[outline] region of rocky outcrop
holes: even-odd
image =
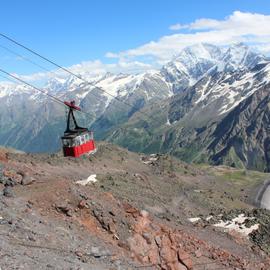
[[[256,169],[268,172],[270,171],[270,107],[270,90],[269,85],[258,90],[251,96],[242,102],[221,121],[218,124],[211,137],[213,140],[207,149],[211,155],[209,159],[212,163],[219,164],[226,163],[233,166],[242,165],[245,167],[252,169]]]
[[[134,227],[134,235],[128,239],[128,244],[133,257],[135,258],[143,264],[155,267],[158,269],[179,270],[191,270],[193,265],[190,255],[185,251],[181,245],[181,240],[178,235],[168,228],[164,226],[159,226],[151,221],[147,212],[142,210]]]

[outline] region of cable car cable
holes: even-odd
[[[4,74],[0,74],[0,78],[1,77],[17,85],[19,85],[16,81],[8,77],[3,75]]]
[[[67,106],[63,101],[56,97],[37,87],[31,84],[16,76],[0,68],[0,72],[1,72],[24,84],[29,86],[34,89],[40,92],[41,92],[49,97],[54,101],[62,105],[66,108]],[[83,114],[87,115],[91,117],[93,117],[93,115],[87,112],[81,110],[77,111]],[[3,75],[0,75],[2,77],[14,83],[15,83],[14,81],[7,77]]]
[[[50,70],[39,64],[24,56],[4,46],[0,44],[0,48],[1,48],[16,56],[17,56],[30,63],[40,68],[45,71],[53,74],[57,77],[60,75],[55,72]],[[97,98],[101,100],[101,97],[95,94],[95,93],[91,91],[89,94],[91,94]],[[13,82],[15,82],[6,77],[2,76],[4,78]],[[92,117],[94,116],[86,112],[85,113],[90,115]],[[84,112],[83,113],[85,112],[81,110],[80,112]]]
[[[60,104],[64,105],[65,106],[66,106],[63,101],[62,101],[58,98],[37,87],[27,82],[12,74],[0,68],[0,72],[1,72],[11,77],[16,80],[29,86],[40,92],[41,92],[49,97]]]
[[[18,57],[19,57],[24,60],[32,64],[49,73],[53,74],[57,77],[60,75],[56,72],[51,70],[39,64],[32,60],[27,57],[20,54],[11,49],[10,49],[5,46],[0,44],[0,48],[1,48]],[[151,105],[155,104],[160,105],[159,103],[155,102],[151,102]],[[98,87],[93,84],[92,85],[92,86],[97,88],[102,89],[101,87]],[[96,97],[99,98],[99,96],[95,95],[91,92],[88,94],[92,94]],[[163,101],[164,99],[159,98],[157,97],[158,100]]]
[[[57,76],[60,76],[57,73],[48,69],[43,66],[42,66],[28,58],[4,46],[0,44],[0,47],[9,52],[19,57],[20,57],[26,61],[44,70]],[[91,114],[81,110],[79,111],[84,114],[88,114],[89,116],[93,117],[93,113],[91,116]],[[1,76],[6,79],[12,82],[17,83],[7,77],[0,75]],[[100,99],[100,96],[96,95],[92,92],[88,93],[91,94]],[[34,86],[32,85],[30,86],[34,88]]]
[[[53,74],[57,75],[56,73],[40,65],[34,61],[33,61],[25,56],[22,55],[16,52],[11,49],[10,49],[5,46],[1,44],[0,43],[0,47],[5,50],[14,55],[21,58],[22,59],[40,68],[45,71],[52,73],[55,73]]]
[[[0,33],[0,36],[25,49],[26,50],[39,57],[55,66],[70,74],[79,79],[83,81],[88,85],[90,85],[104,92],[108,95],[112,97],[118,101],[128,106],[133,109],[134,109],[134,106],[124,101],[108,92],[102,88],[94,85],[90,82],[86,80],[80,76],[64,67],[51,60],[46,57],[43,56],[39,53],[31,49],[10,37],[2,33]],[[138,110],[137,113],[139,113],[143,115],[143,116],[147,115],[147,117],[153,119],[151,120],[157,121],[150,115],[148,115]]]
[[[31,84],[16,76],[0,68],[0,72],[1,72],[24,84],[25,84],[38,91],[41,92],[46,95],[54,101],[62,105],[66,108],[67,106],[63,101],[56,97],[37,87]],[[88,115],[92,117],[93,116],[89,113],[80,110],[79,112],[83,114],[84,114]],[[8,78],[2,75],[0,75],[1,76],[4,78],[9,80],[11,81],[13,81]]]

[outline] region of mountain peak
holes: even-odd
[[[179,61],[186,62],[188,61],[197,62],[203,59],[209,60],[213,60],[215,61],[221,57],[222,52],[221,48],[217,47],[217,46],[206,43],[199,43],[187,47],[182,50],[172,61]]]
[[[225,53],[222,59],[222,61],[225,65],[224,66],[226,71],[233,71],[237,69],[253,68],[255,65],[264,60],[266,60],[264,56],[257,53],[250,48],[250,47],[243,43],[235,43],[230,46]]]
[[[162,72],[165,76],[168,81],[173,83],[177,83],[176,92],[178,92],[192,85],[198,81],[205,73],[217,64],[222,56],[223,50],[219,47],[205,43],[200,43],[187,47],[181,51],[179,55],[177,56],[170,62],[163,67]]]
[[[187,47],[180,53],[176,59],[177,59],[189,56],[190,57],[197,59],[215,59],[215,60],[219,58],[222,52],[222,50],[218,47],[217,46],[206,43],[199,43]]]

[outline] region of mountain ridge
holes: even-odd
[[[89,80],[91,84],[69,77],[65,79],[52,78],[43,89],[63,100],[75,99],[80,106],[93,117],[84,120],[86,125],[91,127],[96,131],[97,139],[109,140],[136,151],[168,151],[188,161],[198,160],[189,154],[190,150],[184,151],[183,145],[191,145],[187,141],[194,137],[194,142],[203,135],[198,131],[205,129],[204,135],[210,142],[210,136],[213,126],[218,125],[231,112],[260,89],[268,85],[270,80],[270,63],[268,58],[251,50],[248,46],[240,43],[224,48],[204,43],[191,46],[185,49],[177,56],[159,70],[145,72],[140,74],[116,74],[108,73],[92,77],[85,71],[81,76],[90,76],[84,80]],[[0,101],[7,106],[1,109],[0,128],[0,143],[4,145],[10,145],[22,150],[35,152],[44,151],[55,151],[59,146],[59,137],[65,125],[61,114],[61,110],[44,96],[20,85],[14,88],[12,84],[0,84]],[[148,145],[136,147],[138,140],[137,136],[142,137],[142,141],[148,141]],[[153,123],[153,119],[147,115],[156,116],[158,124]],[[23,115],[17,112],[18,108],[22,111],[29,110]],[[173,142],[165,138],[174,136]],[[131,129],[122,134],[123,129]],[[206,145],[198,141],[198,145]],[[146,131],[150,127],[155,127],[151,130]],[[49,141],[50,147],[44,141]],[[202,151],[198,149],[193,153]],[[268,159],[263,162],[269,163]]]

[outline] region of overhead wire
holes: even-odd
[[[0,37],[1,36],[6,39],[20,47],[24,49],[37,56],[53,65],[62,70],[77,78],[86,83],[86,85],[88,85],[92,86],[97,89],[98,89],[103,92],[110,96],[114,99],[128,106],[133,109],[134,109],[134,106],[127,102],[122,100],[116,96],[113,95],[104,89],[100,87],[95,85],[91,82],[88,81],[79,75],[62,66],[58,64],[54,61],[44,56],[30,48],[26,46],[12,38],[2,33],[0,33]],[[137,113],[144,116],[144,117],[147,116],[148,118],[153,120],[155,121],[157,120],[151,116],[153,115],[149,115],[138,110]]]
[[[63,101],[41,89],[31,84],[16,76],[0,68],[0,72],[1,72],[20,82],[40,92],[41,92],[46,95],[54,101],[55,101],[59,104],[67,108],[67,106]],[[94,115],[91,115],[91,114],[81,110],[77,112],[80,112],[82,114],[87,115],[91,117]],[[9,78],[1,74],[0,75],[0,76],[8,80],[14,82]]]
[[[46,95],[51,99],[59,104],[65,106],[63,107],[67,108],[67,106],[63,101],[52,95],[43,90],[42,89],[35,86],[14,75],[0,68],[0,72],[1,72],[11,77],[10,79],[9,77],[2,75],[4,74],[0,74],[0,78],[1,77],[15,84],[17,84],[16,80],[40,92],[41,92]],[[81,110],[77,112],[92,117],[94,116],[82,110]]]
[[[48,69],[32,60],[27,57],[20,54],[11,49],[7,48],[7,47],[0,44],[0,48],[1,48],[18,57],[19,57],[24,60],[38,67],[47,72],[56,75],[54,76],[58,76],[60,75],[53,71]],[[90,115],[92,117],[94,116],[82,110],[81,111],[77,111],[81,113]],[[4,78],[13,82],[15,81],[10,80],[8,77],[2,76]],[[91,92],[90,94],[92,94],[98,98],[100,96],[98,96]],[[34,88],[34,86],[32,85],[30,86]]]
[[[56,97],[48,93],[44,90],[33,85],[18,77],[6,71],[1,68],[0,67],[0,72],[1,72],[18,81],[24,84],[29,86],[34,89],[40,92],[41,92],[49,97],[53,100],[57,102],[62,105],[66,106],[63,101]]]
[[[34,61],[12,50],[1,44],[0,43],[0,47],[10,53],[30,63],[40,68],[45,71],[52,73],[55,73],[53,74],[57,75],[56,73],[40,65]]]
[[[12,82],[12,83],[16,84],[18,83],[14,80],[2,74],[0,74],[0,78],[1,77],[7,80],[8,81]]]

